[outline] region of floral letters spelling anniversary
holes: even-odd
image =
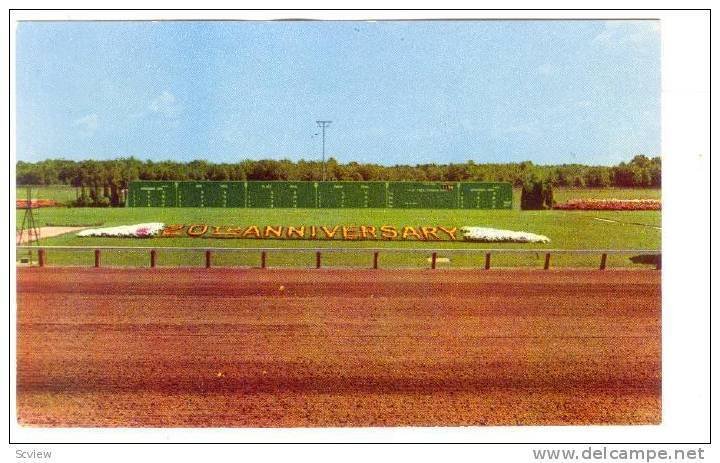
[[[379,227],[367,225],[301,226],[264,225],[266,226],[251,225],[246,227],[236,226],[214,226],[206,224],[173,224],[165,226],[160,235],[164,237],[187,237],[253,239],[308,239],[331,240],[407,240],[430,241],[453,241],[457,240],[458,227],[434,226],[407,226],[399,227],[388,225],[383,225]]]

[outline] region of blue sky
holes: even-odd
[[[318,159],[322,147],[315,120],[333,120],[326,137],[326,153],[342,162],[352,161],[397,164],[464,162],[509,162],[613,164],[641,153],[652,156],[660,155],[660,34],[658,21],[567,21],[229,22],[22,22],[16,32],[17,160],[34,161],[50,158],[105,159],[131,155],[143,159],[234,161],[242,159]]]

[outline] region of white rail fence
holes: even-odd
[[[491,269],[492,255],[521,255],[544,254],[543,270],[550,270],[552,256],[577,255],[596,255],[599,259],[597,269],[606,270],[608,256],[617,255],[648,256],[647,263],[653,265],[657,270],[661,270],[661,251],[646,249],[518,249],[501,248],[495,249],[439,248],[339,248],[289,247],[285,248],[259,247],[238,248],[222,247],[134,247],[112,246],[17,246],[18,256],[24,251],[31,253],[35,252],[37,256],[37,265],[42,268],[48,265],[48,254],[56,251],[69,252],[92,252],[94,256],[94,267],[101,267],[103,254],[116,252],[138,252],[147,254],[146,265],[152,268],[157,267],[159,253],[196,253],[204,256],[204,268],[213,268],[213,256],[225,253],[257,254],[259,258],[258,267],[262,269],[268,268],[268,254],[290,254],[294,253],[315,254],[315,269],[323,268],[323,257],[327,255],[348,253],[372,255],[372,269],[380,269],[380,254],[417,254],[429,255],[428,264],[429,269],[438,269],[439,256],[465,254],[484,256],[484,263],[478,268]],[[28,263],[34,263],[31,258]]]

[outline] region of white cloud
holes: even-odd
[[[170,92],[165,89],[162,93],[151,101],[148,108],[151,112],[159,114],[171,118],[177,117],[182,110],[182,107],[175,96]]]
[[[654,40],[660,39],[660,26],[659,21],[653,20],[611,20],[605,22],[603,29],[598,35],[594,37],[593,42],[600,45],[610,47],[621,45],[639,46],[643,46]]]
[[[98,128],[99,124],[99,116],[95,113],[81,117],[73,121],[72,126],[78,128],[78,134],[82,137],[91,137],[95,132]]]

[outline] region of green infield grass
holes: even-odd
[[[565,202],[571,199],[606,198],[623,199],[659,199],[661,190],[657,189],[629,188],[606,188],[602,189],[594,188],[555,188],[554,193],[556,202]],[[31,192],[32,198],[45,199],[51,199],[63,204],[68,204],[73,201],[79,196],[80,192],[79,188],[66,185],[51,185],[49,186],[31,186]],[[513,191],[513,208],[519,210],[521,190],[516,188]],[[25,199],[27,196],[27,186],[16,186],[16,194],[18,199]]]
[[[80,188],[67,185],[49,185],[47,186],[30,186],[32,199],[45,199],[54,200],[62,204],[66,205],[77,199],[80,194]],[[16,199],[27,199],[27,192],[28,186],[16,186]]]
[[[430,252],[422,249],[445,248],[460,250],[469,249],[526,249],[538,251],[526,254],[497,254],[492,256],[492,266],[542,266],[545,258],[544,249],[659,249],[661,242],[661,213],[657,211],[558,211],[478,210],[325,209],[240,209],[184,208],[44,208],[35,210],[36,223],[40,226],[110,226],[152,222],[171,224],[205,224],[219,226],[283,225],[288,226],[380,225],[405,226],[479,226],[530,232],[548,236],[552,241],[547,244],[476,243],[461,241],[426,242],[422,241],[364,241],[276,239],[157,238],[141,239],[113,238],[80,238],[73,233],[41,240],[44,246],[140,246],[158,248],[166,247],[281,248],[414,248],[422,250],[413,254],[381,252],[379,265],[391,267],[421,267],[429,265]],[[149,251],[103,251],[102,265],[139,266],[149,264]],[[267,254],[267,266],[315,266],[315,255],[311,252],[305,253],[276,251]],[[322,258],[323,266],[372,266],[372,251],[353,253],[325,253]],[[93,265],[93,251],[82,252],[49,250],[47,256],[48,265]],[[159,251],[156,265],[204,265],[204,254],[200,252]],[[259,266],[260,259],[258,251],[216,253],[213,257],[213,265]],[[483,266],[484,254],[439,253],[438,267],[468,267]],[[594,267],[599,264],[600,253],[593,255],[552,255],[551,266]],[[643,266],[629,262],[631,255],[609,255],[608,267]],[[17,210],[18,223],[22,220],[23,211]],[[620,197],[616,194],[605,197]]]

